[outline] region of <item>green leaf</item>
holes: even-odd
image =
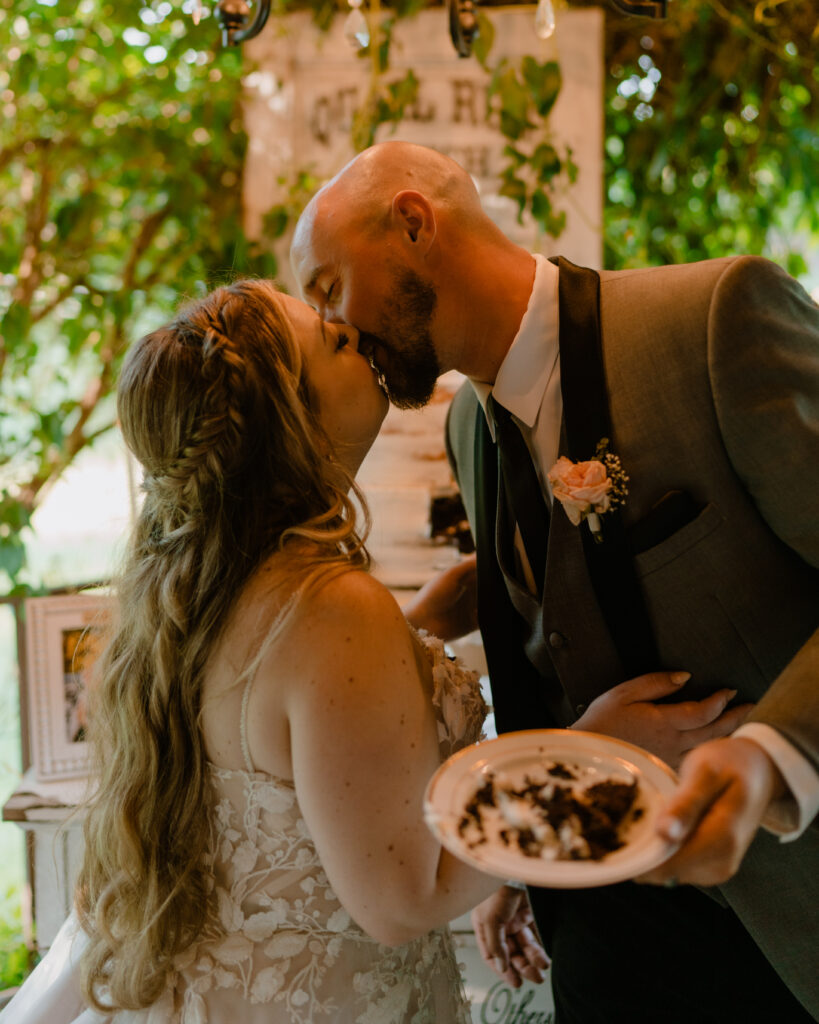
[[[62,416],[56,413],[39,413],[39,423],[35,435],[43,440],[45,447],[54,447],[58,449],[62,447],[65,437],[63,429],[63,420]]]
[[[545,226],[548,234],[556,238],[560,236],[565,228],[567,218],[566,211],[564,210],[547,218]]]
[[[8,309],[0,322],[0,332],[8,348],[12,349],[21,345],[27,335],[29,329],[31,316],[29,308],[19,303],[13,302]]]
[[[786,263],[786,269],[788,273],[795,277],[808,273],[808,265],[803,255],[798,252],[791,252],[787,254]]]
[[[514,68],[508,67],[499,74],[493,90],[499,96],[501,113],[506,115],[509,119],[523,124],[527,123],[527,119],[529,108],[529,93],[519,80]]]
[[[500,127],[503,134],[511,139],[516,140],[525,134],[524,133],[535,126],[526,119],[521,120],[511,114],[503,108],[500,113]]]
[[[25,545],[17,538],[0,538],[0,571],[6,573],[10,580],[14,581],[26,564],[25,551]]]
[[[290,221],[290,217],[287,208],[282,205],[272,207],[265,216],[263,221],[265,234],[275,239],[281,237],[286,230]]]
[[[545,228],[552,211],[552,206],[550,201],[546,195],[542,190],[537,190],[532,194],[531,203],[531,212],[535,219]]]
[[[487,61],[495,39],[495,29],[493,24],[482,9],[478,8],[475,12],[477,23],[477,34],[473,41],[472,50],[480,65],[486,69]]]
[[[562,167],[562,163],[554,146],[549,143],[540,143],[533,152],[530,161],[537,177],[540,182],[547,181],[559,174]]]
[[[530,56],[524,56],[521,66],[524,80],[530,92],[532,100],[539,116],[543,118],[547,117],[559,95],[562,81],[559,65],[554,61],[549,61],[543,64],[539,63],[536,59]]]
[[[510,144],[504,146],[502,153],[511,160],[514,166],[518,168],[525,164],[528,158],[524,152]]]
[[[388,85],[388,90],[390,97],[390,119],[398,121],[403,118],[406,108],[418,99],[419,81],[411,68],[403,78]]]
[[[525,182],[515,176],[511,173],[504,173],[501,185],[499,189],[499,194],[514,199],[518,204],[521,211],[525,208],[527,197],[527,192]]]

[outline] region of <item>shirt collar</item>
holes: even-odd
[[[529,428],[534,426],[542,404],[547,385],[556,365],[558,356],[558,268],[541,254],[534,254],[535,274],[529,301],[518,330],[496,376],[494,385],[475,380],[470,380],[485,413],[489,394]],[[488,415],[487,421],[494,441],[495,433],[492,417]]]

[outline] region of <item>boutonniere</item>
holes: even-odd
[[[585,519],[595,540],[598,544],[602,539],[600,516],[624,504],[628,492],[627,485],[629,479],[622,467],[619,457],[608,450],[609,438],[604,438],[598,443],[594,456],[588,461],[576,463],[562,455],[548,472],[548,479],[555,499],[560,501],[572,525],[578,525]]]

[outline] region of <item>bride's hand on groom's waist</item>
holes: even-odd
[[[752,708],[749,703],[725,710],[737,691],[721,689],[701,700],[691,700],[674,703],[655,703],[675,692],[691,675],[686,672],[669,672],[663,671],[646,674],[619,684],[595,699],[579,719],[573,724],[573,728],[602,733],[639,745],[658,756],[676,769],[686,753],[704,742],[729,735],[740,725]]]

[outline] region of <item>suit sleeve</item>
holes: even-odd
[[[733,465],[770,529],[809,565],[819,568],[819,309],[797,282],[767,260],[749,257],[734,261],[719,282],[712,302],[709,329],[709,362],[715,406],[724,443]],[[790,661],[752,713],[751,718],[776,728],[819,769],[819,628]]]

